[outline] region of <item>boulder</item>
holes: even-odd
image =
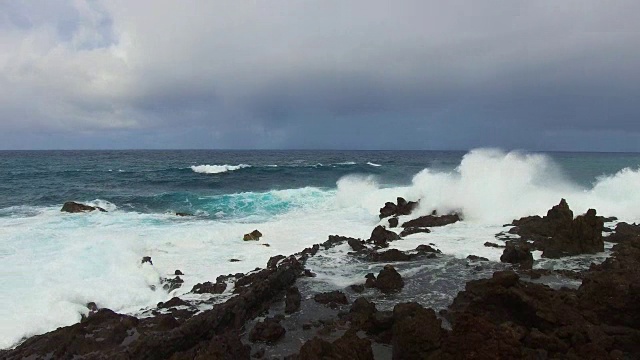
[[[214,283],[210,282],[206,282],[204,283],[199,283],[193,286],[191,292],[198,294],[203,294],[207,293],[212,294],[222,294],[226,290],[227,286],[227,282],[218,282]]]
[[[453,213],[455,214],[444,215],[440,216],[436,215],[428,215],[417,218],[406,222],[402,224],[402,228],[407,228],[416,227],[420,228],[429,227],[436,227],[443,226],[457,222],[461,220],[459,214]]]
[[[366,246],[364,245],[364,241],[358,239],[350,238],[349,237],[348,242],[349,246],[355,251],[361,251],[366,249]]]
[[[393,216],[409,215],[417,206],[419,202],[408,201],[401,197],[397,197],[397,205],[392,202],[386,202],[384,207],[380,208],[380,213],[379,218],[382,219],[386,217]]]
[[[406,237],[406,236],[418,233],[430,233],[431,231],[430,229],[422,227],[407,227],[400,233],[400,237]]]
[[[243,238],[244,241],[259,241],[260,239],[263,235],[260,231],[256,230],[255,230],[250,233],[244,235]]]
[[[596,216],[596,210],[590,208],[586,214],[578,216],[567,224],[567,226],[559,229],[553,237],[544,241],[543,257],[556,258],[588,253],[591,254],[604,251],[604,243],[602,233],[604,226],[602,219]]]
[[[291,286],[293,287],[288,288],[286,293],[285,300],[285,313],[290,314],[295,312],[299,310],[301,305],[301,294],[299,290],[296,286]]]
[[[468,257],[467,255],[467,260],[474,261],[472,262],[486,261],[490,261],[487,258],[474,255],[469,255]]]
[[[106,210],[102,208],[97,206],[93,206],[82,204],[75,202],[65,202],[62,207],[61,211],[64,212],[74,213],[87,212],[98,210],[101,212],[107,212]]]
[[[383,269],[380,272],[375,280],[375,287],[384,293],[390,293],[400,291],[404,286],[404,281],[399,273],[395,269],[392,265],[385,265]]]
[[[394,228],[398,226],[399,221],[397,217],[393,217],[388,220],[389,226],[390,228]]]
[[[530,249],[526,243],[520,243],[508,242],[500,258],[501,262],[502,262],[520,265],[521,268],[526,269],[531,269],[533,264],[533,257],[531,253]]]
[[[374,358],[370,340],[362,339],[356,335],[355,331],[347,331],[345,334],[332,343],[326,341],[316,337],[306,342],[301,348],[297,358],[307,360],[326,360],[330,359],[341,360],[373,360]]]
[[[379,225],[373,230],[370,238],[368,241],[373,243],[379,247],[388,247],[388,242],[398,240],[401,238],[394,232],[390,231]]]
[[[368,261],[383,262],[406,261],[412,260],[412,256],[401,251],[396,249],[392,249],[382,252],[371,252],[367,257]]]
[[[267,263],[267,268],[276,268],[279,261],[280,261],[286,258],[284,255],[277,255],[270,258]]]
[[[276,318],[267,318],[262,321],[258,322],[249,333],[249,340],[252,342],[262,342],[273,343],[275,342],[285,335],[286,331]]]
[[[151,265],[153,265],[153,264],[152,260],[150,256],[144,256],[141,261],[141,264],[148,263]]]
[[[615,226],[615,231],[608,236],[604,238],[605,241],[617,243],[620,242],[628,241],[635,238],[640,237],[640,225],[635,224],[629,224],[624,222],[620,222]]]
[[[349,304],[348,300],[346,296],[342,291],[335,291],[320,293],[315,295],[314,298],[315,301],[322,304]]]
[[[441,328],[441,321],[432,309],[427,309],[416,303],[402,303],[396,305],[393,310],[393,320],[392,359],[425,359],[429,353],[439,348],[443,331]]]

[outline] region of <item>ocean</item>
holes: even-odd
[[[313,244],[323,242],[332,234],[367,239],[375,225],[387,223],[378,219],[379,208],[400,196],[421,202],[415,214],[460,212],[464,221],[394,242],[392,246],[405,251],[430,242],[449,257],[448,267],[430,268],[434,291],[416,290],[413,295],[428,305],[444,307],[468,278],[487,276],[491,273],[473,272],[456,261],[472,254],[498,261],[502,250],[483,246],[515,218],[543,213],[565,197],[576,215],[594,207],[600,215],[615,216],[626,222],[640,222],[640,154],[614,153],[542,153],[508,152],[495,149],[479,149],[468,152],[412,151],[0,151],[0,345],[0,349],[11,347],[28,337],[78,322],[89,301],[119,312],[140,315],[155,304],[186,293],[198,282],[213,281],[218,275],[248,271],[265,265],[270,256],[291,254]],[[369,266],[356,263],[347,255],[349,248],[342,245],[308,262],[325,288],[341,288],[361,281]],[[78,214],[60,213],[63,202],[75,201],[103,207],[108,211]],[[586,267],[596,256],[556,261],[538,260],[536,267]],[[160,278],[173,275],[176,269],[183,271],[184,286],[170,293],[162,289]],[[258,242],[241,240],[244,234],[258,228],[265,236]],[[140,264],[142,256],[151,256],[154,265]],[[400,270],[411,274],[425,269],[415,267]],[[185,217],[176,216],[176,212],[193,214]]]

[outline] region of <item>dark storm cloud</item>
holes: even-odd
[[[350,1],[242,3],[210,2],[187,6],[179,2],[61,1],[40,8],[31,3],[0,2],[2,53],[0,60],[0,147],[104,147],[365,148],[466,148],[479,146],[563,150],[640,150],[640,106],[636,95],[640,93],[640,74],[636,69],[640,59],[640,27],[635,19],[640,10],[638,1],[558,1],[454,1],[445,3],[433,1]],[[53,134],[61,140],[44,139],[43,134]]]

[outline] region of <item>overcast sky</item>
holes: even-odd
[[[466,149],[484,146],[538,150],[640,151],[640,1],[544,0],[461,1],[295,0],[200,1],[72,0],[24,1],[0,0],[0,149],[210,148],[415,149]]]

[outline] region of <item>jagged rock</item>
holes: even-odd
[[[332,343],[326,341],[316,337],[306,342],[301,348],[299,354],[298,359],[311,360],[327,360],[331,359],[340,360],[373,360],[374,358],[370,340],[359,338],[354,331],[347,331],[344,335]]]
[[[183,300],[178,297],[173,297],[173,298],[165,302],[161,302],[157,304],[158,309],[159,308],[168,308],[182,306],[189,306],[189,304]]]
[[[89,212],[93,211],[98,210],[101,212],[107,212],[106,210],[100,207],[87,205],[74,202],[66,202],[61,209],[61,212],[77,213],[84,212]]]
[[[490,261],[487,258],[474,255],[470,255],[466,257],[468,260],[476,262],[481,261]]]
[[[379,247],[388,247],[388,242],[398,240],[401,238],[394,232],[390,231],[379,225],[373,230],[369,241],[373,243]]]
[[[448,225],[457,222],[461,220],[459,214],[451,214],[442,216],[432,215],[428,215],[417,218],[406,222],[402,224],[402,228],[407,228],[416,227],[420,228],[427,227],[436,227]]]
[[[272,257],[268,260],[267,267],[268,268],[276,268],[278,262],[286,258],[286,256],[282,255],[277,255]]]
[[[406,236],[418,233],[430,233],[431,231],[430,229],[421,227],[407,227],[400,233],[400,237],[406,237]]]
[[[256,230],[255,230],[250,233],[244,235],[243,238],[244,241],[259,241],[260,239],[263,235],[260,231]]]
[[[361,240],[357,239],[349,238],[348,241],[349,246],[355,251],[361,251],[366,249],[366,247]]]
[[[531,253],[530,248],[525,244],[517,244],[512,242],[508,242],[500,258],[501,262],[516,264],[520,265],[521,268],[526,269],[531,269],[533,264],[533,257]]]
[[[393,353],[393,359],[423,359],[427,357],[426,355],[439,348],[443,330],[441,328],[441,320],[437,318],[435,312],[431,309],[426,309],[416,303],[403,303],[395,306],[393,310],[393,337],[392,341]]]
[[[404,281],[399,273],[395,269],[392,265],[385,265],[383,269],[380,272],[375,280],[375,287],[384,293],[388,293],[400,291],[404,286]]]
[[[441,253],[441,251],[434,248],[429,245],[422,244],[415,248],[417,249],[414,249],[420,253]]]
[[[151,265],[153,265],[153,264],[152,260],[150,256],[144,256],[141,261],[141,264],[148,263]]]
[[[227,282],[218,282],[214,283],[210,282],[203,283],[199,283],[193,286],[191,292],[198,294],[210,293],[211,294],[222,294],[226,290],[227,286]]]
[[[346,296],[342,291],[335,291],[320,293],[315,295],[314,298],[315,301],[322,304],[349,304],[348,300]]]
[[[290,314],[295,312],[299,310],[301,305],[301,294],[298,288],[294,286],[287,289],[285,300],[285,313]]]
[[[608,236],[604,238],[605,241],[619,243],[617,242],[622,242],[631,240],[640,236],[640,225],[635,224],[630,224],[623,222],[621,222],[616,225],[614,232]]]
[[[367,257],[368,261],[383,262],[406,261],[412,260],[412,256],[396,249],[391,249],[383,252],[371,252]]]
[[[500,248],[504,248],[506,246],[502,245],[499,245],[495,243],[489,242],[485,242],[484,245],[486,247]]]
[[[321,244],[325,249],[328,249],[334,247],[350,240],[360,241],[358,240],[360,239],[355,239],[353,238],[335,235],[329,235],[328,240]]]
[[[176,276],[175,278],[171,279],[172,278],[167,278],[161,279],[161,283],[163,284],[163,289],[168,290],[166,291],[170,292],[181,287],[184,282],[185,281],[179,277],[181,276]]]
[[[389,226],[390,228],[394,228],[398,226],[398,223],[399,221],[397,217],[393,217],[388,220]]]
[[[386,202],[384,206],[380,209],[380,213],[379,218],[382,219],[386,217],[392,216],[409,215],[417,207],[418,203],[411,201],[407,202],[404,198],[398,196],[397,201],[397,205],[392,202]]]
[[[596,216],[596,210],[590,208],[586,214],[576,217],[573,221],[569,222],[567,227],[561,228],[558,231],[551,239],[547,239],[544,243],[543,257],[553,258],[588,253],[595,253],[604,251],[604,244],[602,234],[604,225],[601,219]]]
[[[368,273],[365,277],[366,281],[365,282],[365,288],[371,288],[375,287],[375,282],[376,278],[374,274],[372,273]]]
[[[233,258],[228,261],[230,262],[240,262],[241,260]]]
[[[375,304],[369,301],[365,297],[360,297],[355,300],[350,309],[347,317],[351,323],[352,327],[360,329],[367,331],[371,329],[374,325],[374,316],[377,311]]]
[[[271,318],[266,318],[265,320],[257,323],[251,331],[249,335],[250,341],[255,342],[262,342],[273,343],[275,342],[285,335],[286,331],[277,319]]]
[[[174,275],[183,275],[185,274],[181,271],[177,269],[176,271],[175,269]]]

